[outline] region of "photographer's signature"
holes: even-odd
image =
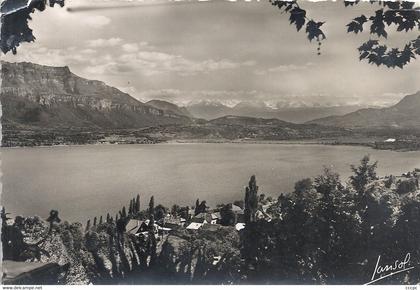
[[[407,253],[403,260],[395,260],[395,262],[391,264],[387,264],[383,265],[380,264],[381,257],[379,254],[377,261],[372,277],[370,282],[369,282],[364,285],[368,285],[386,278],[394,275],[397,274],[408,271],[414,268],[415,267],[409,267],[410,257],[410,253]]]

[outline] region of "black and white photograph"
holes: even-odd
[[[420,27],[420,1],[201,0],[0,0],[0,60],[1,144],[0,152],[1,282],[3,289],[22,289],[21,285],[55,286],[62,285],[110,285],[123,289],[128,285],[246,285],[317,285],[391,285],[407,290],[417,290],[420,283]]]

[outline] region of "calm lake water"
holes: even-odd
[[[62,218],[71,221],[83,221],[94,216],[104,215],[108,212],[114,214],[133,197],[139,192],[141,196],[142,209],[146,207],[151,195],[155,195],[155,203],[170,206],[174,203],[182,205],[194,205],[196,199],[206,200],[209,205],[243,199],[244,189],[251,175],[255,173],[260,192],[276,197],[282,192],[291,191],[295,182],[302,178],[315,176],[321,172],[323,165],[331,166],[346,179],[350,174],[350,164],[357,164],[364,154],[370,154],[372,159],[379,161],[378,174],[397,174],[420,167],[420,152],[403,152],[379,151],[364,147],[284,144],[159,144],[157,145],[103,145],[39,148],[13,148],[1,150],[1,162],[3,190],[1,200],[6,209],[14,215],[37,215],[47,217],[50,209],[58,209]]]

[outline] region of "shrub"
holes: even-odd
[[[401,194],[405,194],[407,193],[416,191],[418,187],[418,180],[416,179],[410,179],[406,180],[402,180],[397,183],[397,193],[401,195]]]

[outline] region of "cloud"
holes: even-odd
[[[47,47],[40,46],[36,43],[30,44],[31,45],[30,49],[25,50],[25,52],[17,55],[11,55],[9,54],[4,56],[4,60],[9,61],[16,62],[20,62],[24,61],[29,62],[45,65],[52,66],[70,66],[79,65],[84,63],[88,63],[92,58],[91,54],[94,53],[87,49],[79,50],[74,47],[68,47],[64,49],[47,48]]]
[[[105,16],[100,15],[96,15],[94,16],[84,17],[83,20],[84,23],[92,28],[99,29],[104,27],[111,23],[111,19]]]
[[[117,46],[121,49],[116,49],[108,52],[112,54],[105,60],[102,55],[98,54],[95,61],[91,60],[90,64],[85,70],[90,73],[103,74],[133,73],[137,72],[145,76],[152,76],[160,74],[176,74],[182,76],[187,76],[196,75],[202,73],[204,74],[217,71],[236,69],[242,67],[250,67],[255,65],[255,61],[236,62],[228,59],[218,59],[192,60],[180,55],[172,54],[156,50],[153,46],[146,42],[134,43],[123,43],[122,39],[116,38],[110,39],[99,39],[88,41],[87,46],[92,48],[109,47],[113,47]]]
[[[113,47],[121,44],[122,40],[121,38],[113,38],[105,39],[99,38],[101,39],[90,40],[86,41],[86,45],[89,47],[93,48],[108,47]]]
[[[141,42],[137,43],[126,43],[122,45],[122,48],[124,52],[131,53],[137,52],[141,49],[154,49],[153,45],[152,47],[148,42]]]
[[[131,53],[133,52],[137,52],[139,49],[139,48],[138,44],[134,43],[127,43],[122,46],[123,51]]]
[[[84,41],[78,48],[73,46],[61,49],[51,48],[39,45],[38,43],[32,44],[30,49],[13,57],[15,61],[27,61],[54,66],[61,66],[68,65],[71,67],[77,67],[80,73],[88,78],[101,78],[101,76],[112,76],[126,74],[148,77],[159,75],[175,75],[183,77],[205,74],[222,71],[226,71],[255,66],[257,62],[250,60],[237,62],[227,58],[219,59],[189,59],[182,55],[169,53],[158,50],[147,42],[125,42],[120,38],[116,37],[114,38],[101,38]]]
[[[260,75],[264,75],[276,73],[283,73],[293,71],[304,70],[314,66],[316,64],[309,62],[308,63],[301,65],[290,64],[282,65],[265,69],[260,69],[255,71],[255,74]]]
[[[83,49],[79,51],[80,53],[85,54],[92,54],[97,52],[96,50],[88,48],[84,49]]]
[[[81,48],[71,47],[64,49],[56,49],[44,47],[32,47],[27,54],[19,54],[20,58],[29,61],[36,62],[48,65],[56,65],[61,66],[66,65],[83,67],[84,75],[98,77],[98,75],[140,74],[146,77],[149,77],[161,74],[175,74],[183,77],[201,74],[206,74],[219,71],[223,71],[255,66],[256,62],[251,60],[238,62],[228,59],[215,59],[193,60],[178,54],[173,54],[160,51],[153,46],[146,42],[125,42],[120,38],[116,37],[107,39],[103,38],[94,39],[85,41]],[[115,48],[111,50],[104,49],[110,47]]]
[[[184,76],[193,75],[201,73],[207,73],[224,70],[230,70],[249,65],[248,63],[240,63],[225,59],[216,60],[212,59],[197,61],[188,59],[180,55],[175,55],[157,51],[139,51],[138,53],[131,55],[123,55],[120,59],[121,62],[127,62],[131,61],[136,67],[138,66],[143,74],[150,76],[158,74],[171,73],[175,73]]]

